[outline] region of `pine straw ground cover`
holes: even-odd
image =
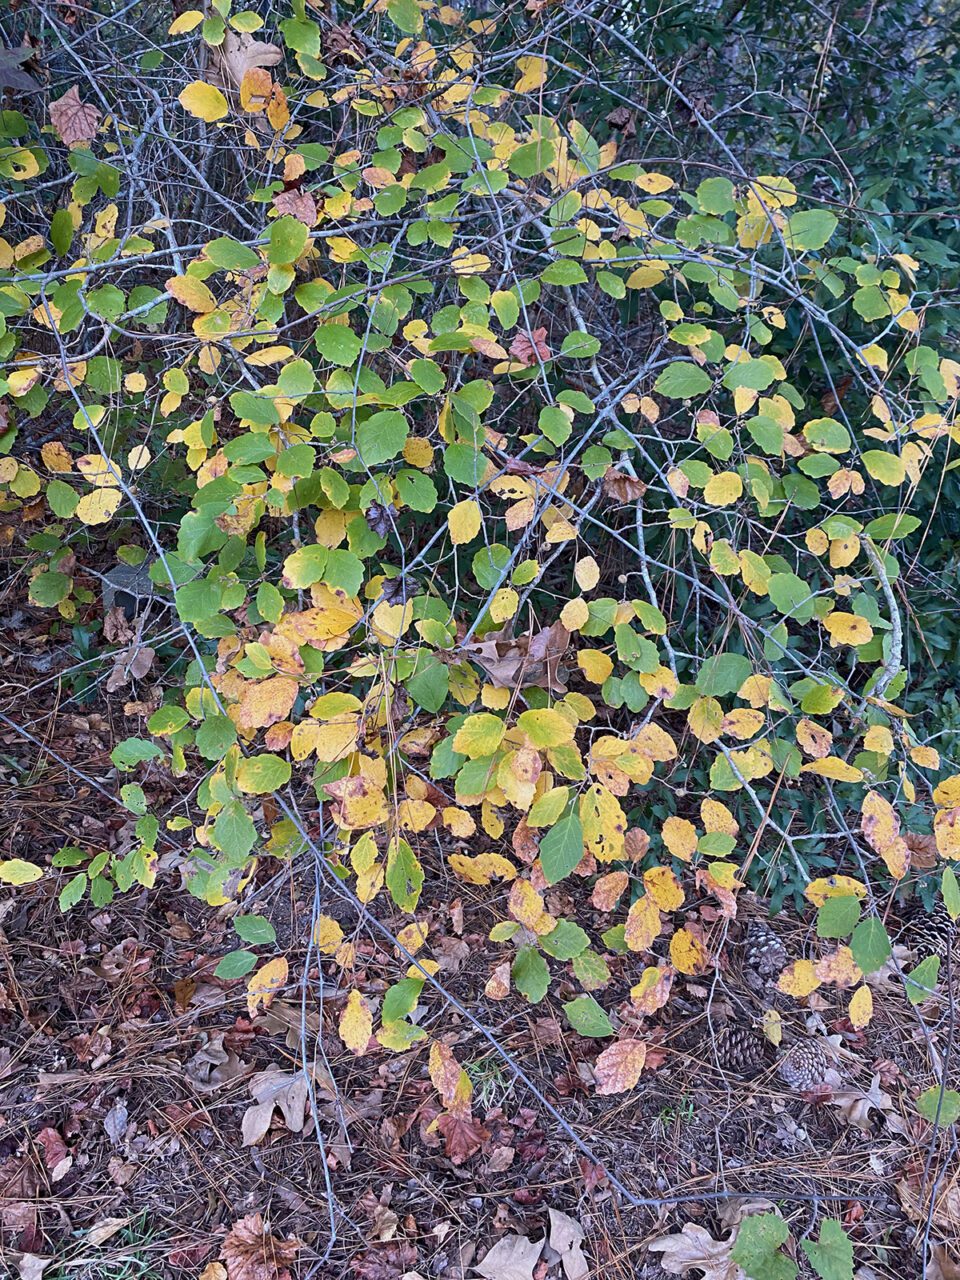
[[[844,1223],[864,1280],[914,1274],[924,1199],[932,1193],[934,1237],[951,1242],[960,1231],[952,1137],[920,1121],[911,1098],[932,1079],[929,1054],[949,1068],[952,1007],[943,997],[913,1007],[899,991],[893,966],[910,958],[904,947],[871,980],[879,1011],[864,1030],[851,1028],[843,996],[825,987],[800,1004],[779,997],[764,970],[764,947],[790,960],[817,951],[809,922],[780,915],[770,925],[761,901],[742,895],[738,920],[718,922],[726,934],[723,965],[708,979],[686,978],[647,1030],[649,1064],[635,1092],[603,1100],[592,1089],[594,1050],[563,1033],[563,984],[535,1009],[516,996],[492,1007],[483,989],[495,956],[487,934],[505,912],[505,900],[431,877],[423,897],[440,978],[452,997],[498,1029],[497,1040],[590,1150],[581,1151],[506,1062],[455,1009],[430,1010],[426,1026],[453,1046],[474,1087],[473,1123],[466,1133],[437,1131],[440,1110],[423,1055],[414,1051],[382,1063],[345,1052],[336,1030],[344,1005],[333,962],[304,952],[316,908],[314,878],[300,865],[258,874],[246,908],[272,922],[290,963],[289,982],[265,1015],[250,1019],[243,982],[213,976],[231,935],[228,911],[213,917],[190,895],[171,887],[61,917],[50,892],[9,895],[3,903],[0,1004],[4,1049],[0,1095],[4,1243],[8,1264],[29,1277],[32,1258],[47,1259],[43,1276],[216,1278],[235,1224],[256,1214],[250,1280],[293,1274],[395,1280],[406,1275],[460,1278],[478,1264],[490,1278],[694,1275],[700,1259],[710,1280],[737,1275],[729,1250],[744,1215],[781,1208],[797,1241],[817,1210]],[[2,742],[10,853],[79,826],[103,842],[124,838],[113,811],[46,751],[5,730]],[[108,778],[109,700],[72,712],[38,696],[31,703],[30,731]],[[393,959],[369,930],[341,913],[343,930],[356,942],[365,989],[381,991]],[[824,1076],[789,1088],[780,1071],[786,1046],[825,1048]],[[587,1271],[543,1242],[570,1219],[582,1229]],[[608,1175],[636,1196],[683,1197],[684,1203],[632,1208]],[[761,1032],[779,1016],[780,1052]],[[615,980],[630,984],[630,966],[614,959]]]

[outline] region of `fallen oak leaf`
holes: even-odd
[[[459,1113],[444,1113],[437,1119],[437,1128],[443,1136],[445,1153],[454,1165],[462,1165],[479,1151],[490,1136],[490,1132],[472,1115]]]
[[[249,1092],[256,1102],[244,1112],[241,1123],[243,1146],[254,1146],[264,1138],[270,1127],[275,1109],[279,1107],[286,1127],[291,1133],[301,1133],[304,1126],[309,1083],[304,1072],[292,1074],[271,1069],[257,1074],[249,1081]]]
[[[747,1280],[745,1273],[731,1256],[736,1237],[736,1231],[726,1240],[715,1240],[704,1228],[692,1223],[686,1223],[679,1233],[653,1241],[649,1246],[649,1251],[660,1254],[659,1262],[663,1270],[672,1275],[684,1275],[695,1269],[702,1272],[703,1280]]]
[[[93,105],[81,103],[78,86],[74,85],[59,99],[51,102],[49,110],[51,121],[61,141],[71,148],[88,146],[95,138],[101,118],[101,112]]]
[[[534,1280],[534,1270],[543,1250],[544,1241],[534,1242],[525,1237],[513,1234],[503,1238],[489,1250],[480,1264],[475,1265],[474,1269],[486,1280]]]
[[[549,1244],[560,1256],[566,1280],[586,1280],[590,1272],[590,1266],[581,1248],[585,1233],[580,1223],[570,1216],[549,1207],[548,1211],[550,1223]]]

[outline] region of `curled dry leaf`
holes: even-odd
[[[280,1109],[285,1125],[290,1132],[299,1133],[303,1130],[308,1096],[308,1082],[304,1071],[292,1074],[271,1069],[257,1074],[249,1082],[249,1090],[256,1102],[244,1113],[241,1124],[244,1146],[256,1145],[267,1134],[276,1108]]]
[[[235,1223],[224,1240],[221,1256],[226,1264],[228,1280],[292,1280],[289,1265],[294,1261],[301,1246],[300,1240],[295,1238],[280,1239],[270,1233],[261,1215],[257,1213],[244,1217]]]
[[[686,1223],[679,1233],[651,1242],[649,1252],[659,1254],[659,1261],[663,1270],[669,1274],[682,1276],[693,1270],[700,1270],[704,1280],[746,1280],[745,1274],[731,1256],[736,1236],[736,1231],[725,1241],[714,1239],[704,1228],[692,1223]]]
[[[514,1233],[505,1237],[492,1247],[475,1269],[486,1280],[534,1280],[534,1270],[543,1250],[543,1241],[535,1242]]]
[[[270,67],[282,62],[282,51],[274,44],[255,40],[249,33],[235,31],[228,27],[223,42],[216,51],[217,57],[216,62],[224,87],[238,90],[246,74],[253,69]]]
[[[61,141],[71,148],[88,146],[95,138],[102,114],[95,106],[81,102],[78,88],[75,84],[59,99],[50,104],[50,119]]]
[[[560,1255],[566,1280],[586,1280],[590,1272],[590,1267],[581,1247],[586,1234],[578,1221],[566,1214],[550,1208],[548,1211],[550,1223],[549,1246]]]
[[[540,327],[533,330],[530,334],[521,332],[516,335],[509,348],[509,354],[519,363],[530,366],[550,360],[552,354],[546,340],[547,331],[545,327]]]
[[[607,468],[602,479],[603,492],[606,496],[619,503],[635,502],[643,496],[647,487],[643,482],[611,466]]]

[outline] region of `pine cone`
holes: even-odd
[[[763,978],[769,978],[780,972],[787,962],[787,951],[777,934],[767,923],[761,920],[753,920],[749,923],[744,945],[746,965]]]
[[[751,1026],[744,1023],[728,1023],[718,1028],[714,1041],[714,1050],[717,1062],[723,1072],[741,1076],[751,1076],[762,1070],[767,1064],[768,1041]]]
[[[805,1038],[797,1043],[784,1054],[778,1065],[778,1075],[789,1088],[801,1093],[808,1092],[823,1084],[828,1066],[828,1060],[825,1052],[815,1039]]]
[[[943,966],[954,947],[956,935],[955,923],[951,918],[942,900],[938,897],[929,911],[925,908],[921,899],[917,896],[909,902],[902,916],[902,928],[898,939],[922,958],[931,954],[939,957]]]

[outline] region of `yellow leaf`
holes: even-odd
[[[584,675],[585,679],[594,684],[601,685],[610,675],[614,668],[614,663],[608,655],[597,649],[582,649],[577,654],[577,663]]]
[[[589,619],[589,608],[586,602],[581,596],[567,602],[561,611],[560,620],[564,627],[569,631],[578,631]]]
[[[717,699],[710,697],[699,697],[693,702],[688,713],[688,722],[691,732],[702,742],[709,744],[720,738],[724,713],[721,705]]]
[[[672,970],[665,965],[645,967],[640,979],[630,990],[630,999],[638,1013],[648,1016],[657,1011],[667,1003],[671,989],[674,975]]]
[[[371,1010],[358,990],[354,989],[350,992],[338,1025],[338,1033],[345,1046],[358,1056],[362,1056],[366,1050],[372,1035],[373,1023]]]
[[[76,517],[86,525],[95,525],[106,523],[113,516],[120,504],[122,497],[121,491],[117,488],[102,487],[96,489],[92,492],[81,497],[75,510]]]
[[[481,712],[466,719],[456,733],[453,740],[453,750],[472,759],[493,755],[504,737],[505,725],[500,718],[489,713]]]
[[[496,592],[491,600],[489,608],[490,616],[494,622],[501,624],[514,616],[519,604],[519,595],[515,589],[507,587],[501,587]]]
[[[675,816],[670,816],[664,821],[661,833],[663,843],[670,853],[687,863],[691,860],[696,850],[698,838],[695,827],[689,820]]]
[[[455,545],[460,545],[471,541],[479,532],[481,525],[481,513],[477,502],[471,499],[460,501],[448,511],[447,521],[451,539]]]
[[[216,306],[216,300],[206,284],[194,276],[184,275],[168,278],[165,283],[165,289],[173,298],[191,311],[202,314],[212,311]]]
[[[518,718],[517,727],[523,733],[533,746],[542,749],[554,748],[572,741],[574,737],[574,726],[560,711],[553,708],[542,708],[523,712]]]
[[[252,974],[247,983],[247,1004],[250,1015],[255,1015],[260,1005],[266,1009],[271,1005],[278,992],[287,983],[288,973],[288,963],[285,957],[281,956],[269,961]]]
[[[832,780],[844,782],[860,782],[863,778],[862,770],[849,764],[837,757],[829,756],[821,760],[814,760],[801,766],[801,773],[812,773]]]
[[[672,964],[678,971],[688,975],[694,975],[704,972],[709,965],[709,955],[702,941],[687,928],[682,928],[673,935],[670,942],[670,956]]]
[[[960,859],[960,807],[938,811],[934,820],[934,833],[938,851],[944,857],[951,860]]]
[[[214,86],[201,81],[192,81],[180,92],[178,99],[182,107],[190,114],[209,123],[221,119],[228,114],[228,103],[222,92]]]
[[[625,943],[630,950],[640,952],[648,950],[660,934],[662,927],[660,912],[654,899],[649,893],[633,902],[628,913],[625,926]]]
[[[861,882],[851,877],[842,875],[817,878],[809,884],[804,891],[804,896],[817,907],[823,906],[827,898],[855,896],[862,899],[866,896],[866,888]]]
[[[814,966],[816,975],[821,983],[828,983],[841,988],[852,986],[861,980],[863,975],[854,958],[852,950],[849,946],[842,944],[819,959]]]
[[[704,488],[703,495],[704,501],[712,506],[721,507],[727,506],[735,502],[743,495],[743,483],[738,473],[729,471],[712,476]]]
[[[711,833],[719,832],[735,837],[739,834],[739,827],[733,815],[727,806],[720,802],[706,797],[701,803],[700,812],[705,831]]]
[[[469,883],[484,886],[491,884],[494,878],[513,880],[516,876],[516,869],[510,861],[501,855],[493,852],[485,852],[473,857],[458,853],[449,855],[449,865],[456,874]]]
[[[832,734],[825,728],[806,718],[802,718],[797,724],[796,731],[796,740],[804,753],[815,758],[824,758],[829,755],[833,741]]]
[[[176,35],[188,33],[203,22],[204,16],[201,10],[192,9],[184,12],[175,19],[168,29],[168,35]]]
[[[574,569],[574,579],[582,591],[592,590],[598,583],[600,576],[600,571],[596,560],[590,555],[579,560]]]
[[[147,466],[151,459],[151,455],[149,449],[144,445],[137,445],[130,450],[127,457],[127,463],[131,470],[139,470]]]
[[[459,246],[453,253],[451,261],[452,269],[457,276],[479,275],[489,271],[491,264],[489,257],[481,253],[472,253],[464,246]]]
[[[871,625],[866,619],[851,613],[834,611],[823,618],[823,626],[828,632],[832,646],[844,644],[854,646],[862,645],[870,641],[874,634]]]
[[[519,76],[514,86],[514,93],[526,93],[539,89],[545,83],[547,74],[547,64],[543,58],[532,56],[521,56],[516,59],[516,66]]]
[[[649,195],[659,195],[673,188],[675,182],[665,175],[658,172],[650,172],[641,174],[634,179],[634,183]]]
[[[73,459],[62,442],[55,441],[43,444],[41,448],[41,455],[44,465],[48,470],[58,474],[65,474],[71,471],[73,466]]]
[[[855,1030],[860,1030],[870,1022],[873,1012],[873,999],[871,989],[864,984],[857,989],[851,998],[848,1008],[848,1014],[851,1024]]]
[[[928,746],[919,745],[911,748],[909,752],[911,761],[919,767],[929,769],[939,769],[940,765],[939,753],[933,748]]]
[[[779,990],[785,994],[798,998],[802,998],[810,994],[820,986],[820,981],[812,961],[805,959],[800,959],[785,968],[779,977],[777,985]]]
[[[652,867],[643,873],[644,886],[662,912],[674,912],[682,906],[684,901],[684,893],[676,877],[670,869],[665,867]]]
[[[439,1095],[444,1107],[451,1108],[461,1088],[462,1069],[451,1049],[440,1041],[435,1040],[431,1045],[428,1064],[430,1079]]]
[[[728,713],[723,717],[722,726],[722,732],[739,740],[745,740],[755,735],[764,726],[765,718],[761,711],[744,708],[737,708]]]
[[[22,885],[34,882],[40,879],[43,874],[43,869],[36,864],[17,858],[0,860],[0,880],[14,885]]]
[[[508,912],[513,918],[536,934],[541,935],[550,932],[556,923],[555,919],[546,912],[543,899],[528,880],[514,880],[508,900]]]
[[[313,937],[314,943],[323,954],[330,955],[334,954],[337,950],[344,937],[342,928],[337,921],[322,913],[317,919],[314,926]]]
[[[896,813],[888,801],[877,793],[870,791],[864,798],[862,805],[861,829],[867,842],[882,859],[893,877],[898,880],[905,875],[909,862],[909,851],[900,833],[900,823]]]
[[[939,782],[933,793],[933,798],[936,805],[942,808],[951,808],[960,806],[960,775],[953,775]]]
[[[601,783],[594,783],[581,796],[579,810],[586,850],[604,864],[618,859],[623,855],[624,837],[627,824],[625,815],[616,797]]]

